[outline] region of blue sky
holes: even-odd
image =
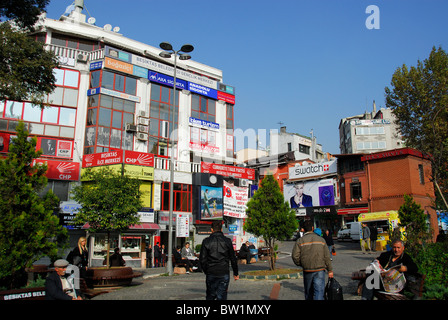
[[[411,66],[427,58],[433,46],[448,50],[448,0],[317,0],[313,1],[293,0],[237,0],[217,1],[213,0],[165,1],[141,0],[85,0],[85,14],[95,17],[97,26],[108,24],[119,26],[124,36],[156,47],[163,41],[171,42],[176,49],[187,43],[193,44],[195,49],[191,54],[194,60],[223,70],[223,82],[236,87],[235,127],[244,131],[251,130],[260,134],[262,141],[265,130],[278,129],[280,121],[288,131],[310,136],[311,128],[325,152],[339,154],[339,133],[338,128],[341,118],[361,114],[372,109],[372,101],[376,101],[377,107],[385,106],[384,88],[390,85],[392,75],[396,69],[404,64]],[[58,19],[72,0],[52,0],[47,8],[49,18]],[[365,9],[370,5],[376,5],[379,9],[379,29],[366,29],[366,21],[370,15]],[[241,148],[237,141],[236,150]]]

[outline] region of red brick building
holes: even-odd
[[[430,180],[431,174],[431,162],[416,150],[408,148],[403,148],[369,154],[337,155],[340,175],[341,199],[341,209],[337,210],[339,214],[348,215],[352,214],[352,217],[347,216],[347,221],[352,220],[357,213],[386,211],[391,210],[398,210],[404,201],[403,196],[407,194],[412,196],[416,202],[420,204],[422,208],[428,216],[429,225],[434,231],[434,240],[438,231],[436,211],[432,208],[435,197],[433,184]]]

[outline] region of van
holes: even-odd
[[[359,222],[350,222],[345,225],[338,231],[337,238],[338,241],[348,240],[355,241],[359,241],[361,238],[362,233],[361,228],[361,223]]]

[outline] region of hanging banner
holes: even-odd
[[[237,187],[225,181],[224,182],[224,215],[232,217],[241,219],[246,218],[246,210],[247,206],[246,205],[248,201],[248,187]]]

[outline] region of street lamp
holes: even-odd
[[[171,144],[170,167],[170,180],[169,203],[169,224],[168,245],[167,266],[166,264],[167,272],[170,276],[173,275],[172,253],[173,247],[173,201],[174,170],[174,127],[175,119],[176,95],[176,84],[177,62],[177,56],[179,55],[179,60],[188,60],[192,57],[186,53],[192,52],[194,49],[193,45],[187,44],[183,45],[180,50],[175,51],[170,43],[166,42],[163,42],[158,46],[165,51],[160,52],[159,56],[163,58],[171,58],[172,55],[174,55],[174,72],[173,91],[174,95],[173,100],[172,124],[171,137]]]

